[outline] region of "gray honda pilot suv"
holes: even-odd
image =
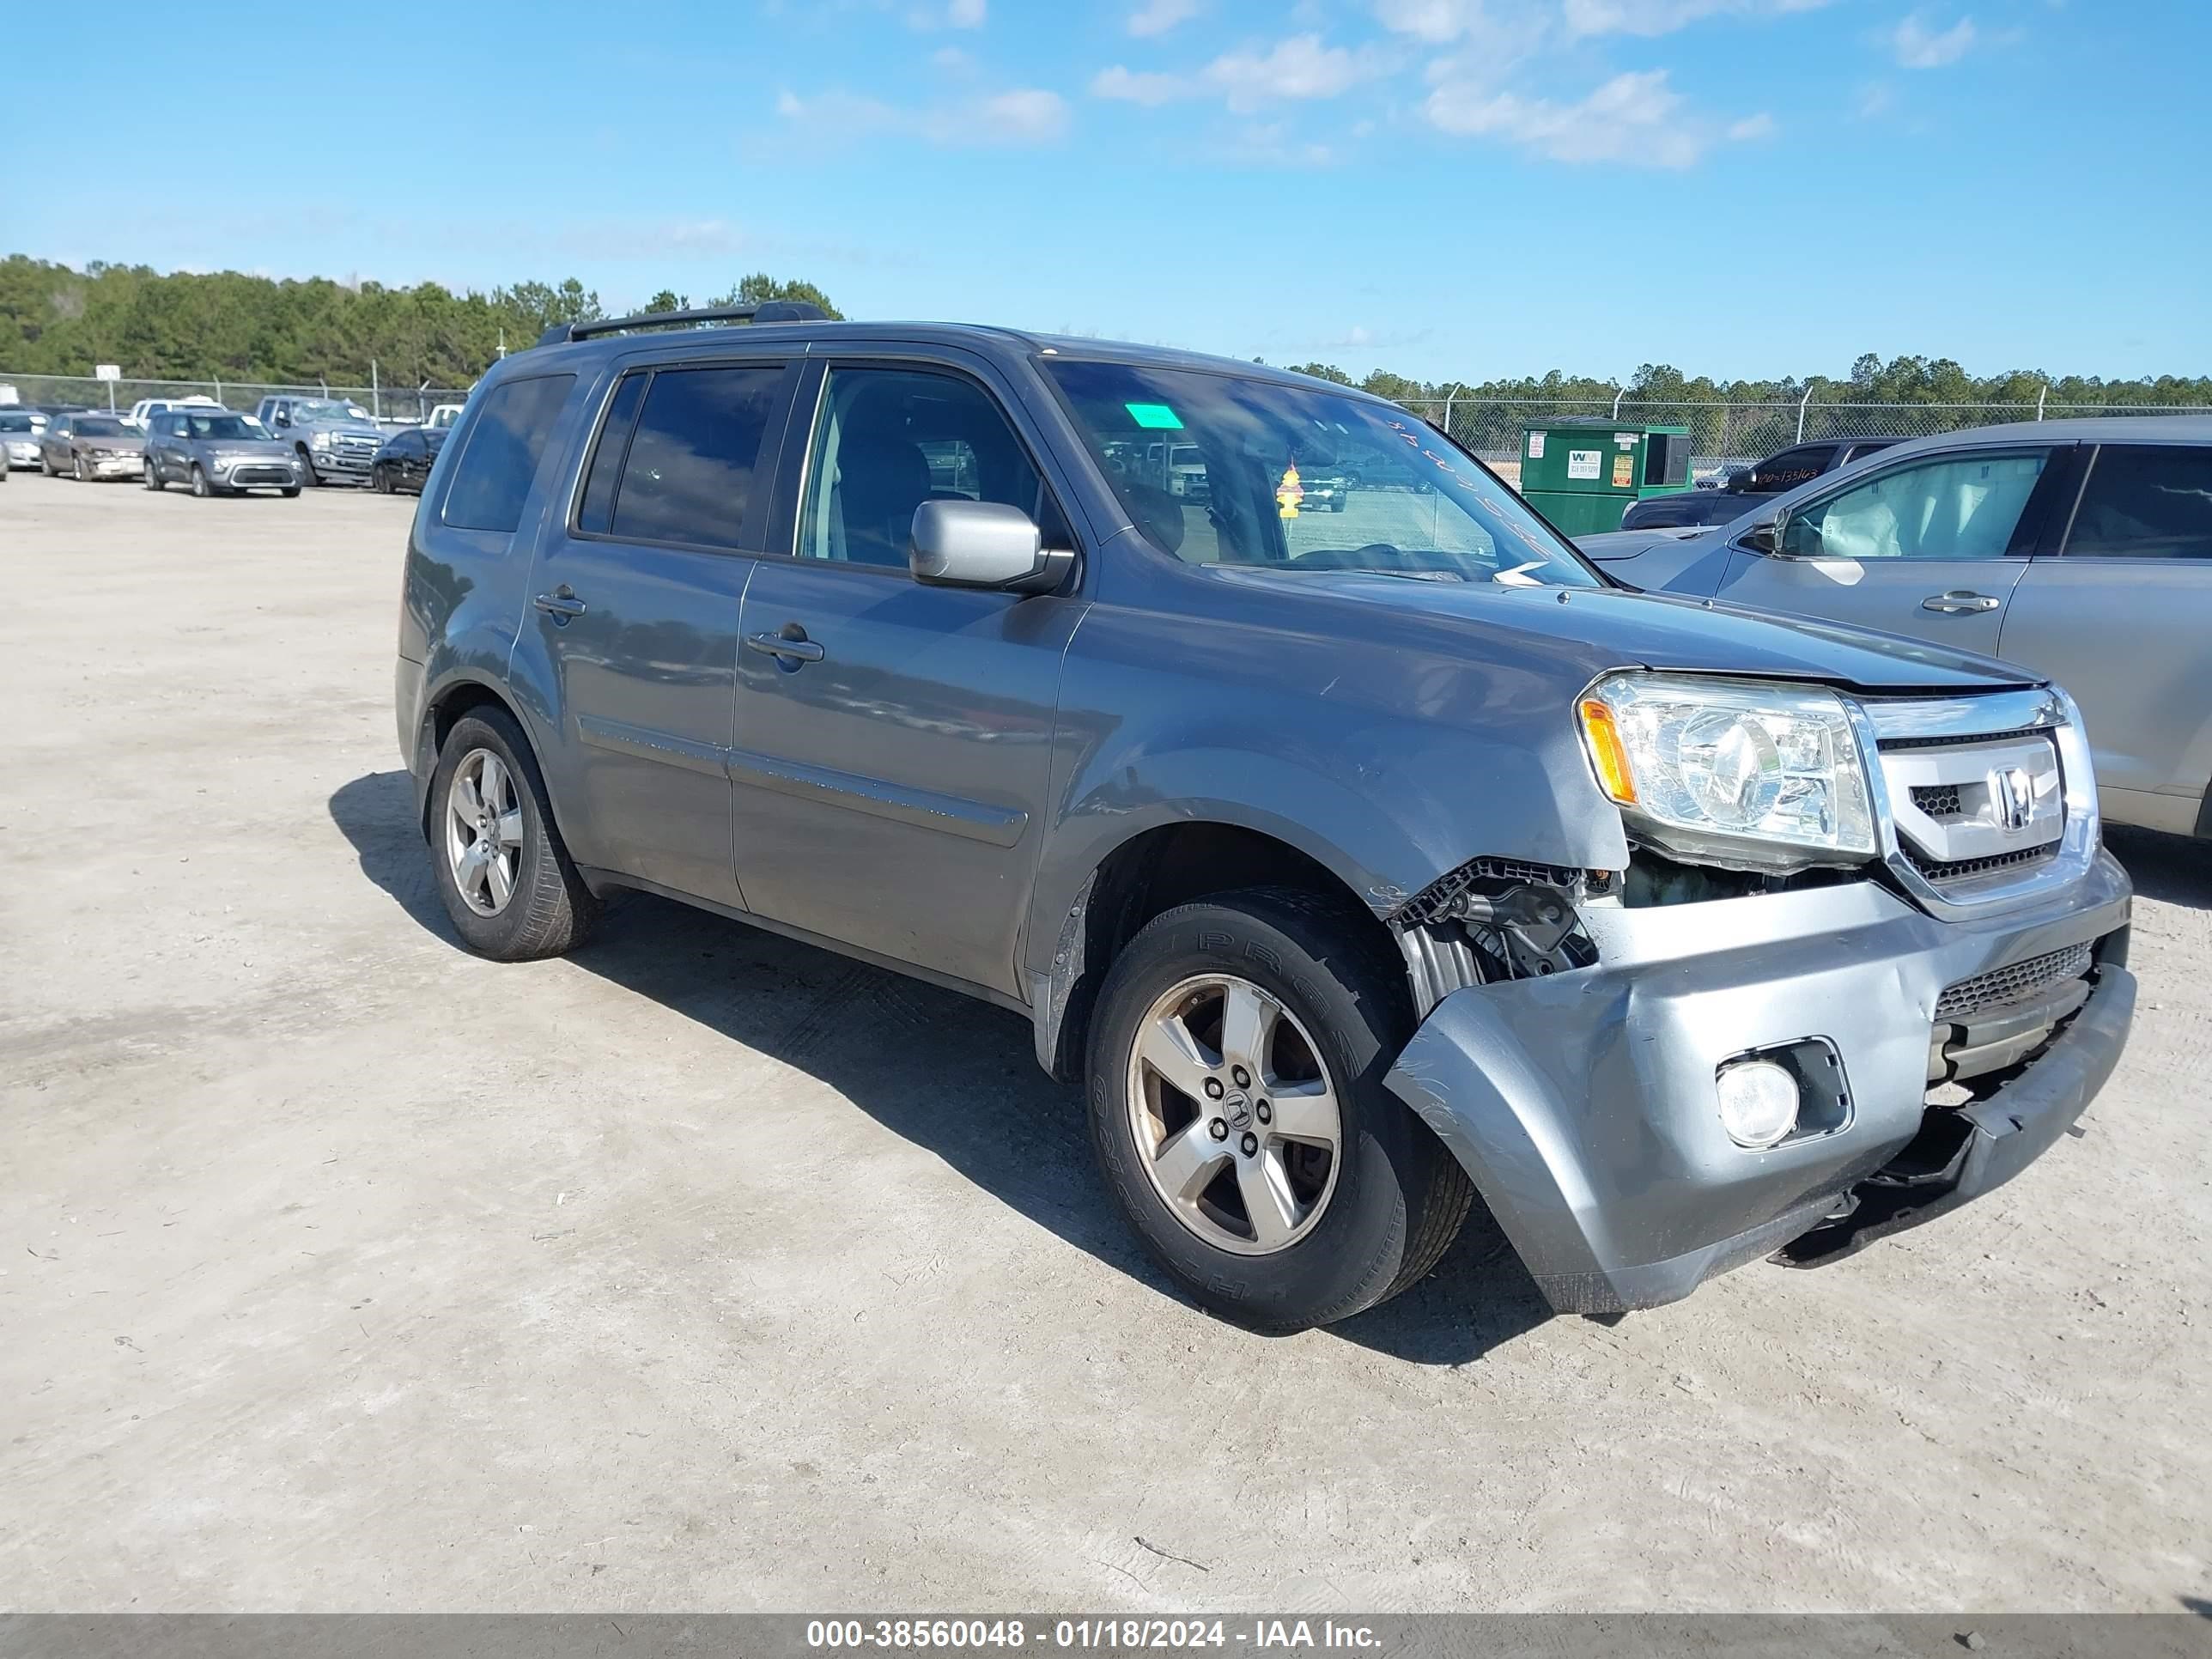
[[[827,323],[801,306],[562,325],[485,376],[429,477],[408,547],[397,670],[398,722],[444,904],[470,948],[505,961],[572,950],[615,890],[658,892],[1019,1010],[1051,1074],[1081,1085],[1106,1188],[1171,1276],[1208,1309],[1270,1331],[1341,1320],[1407,1287],[1437,1263],[1479,1196],[1554,1309],[1596,1313],[1663,1304],[1753,1256],[1824,1261],[2003,1183],[2071,1127],[2114,1066],[2131,1021],[2128,881],[2101,846],[2087,746],[2064,691],[2009,665],[1911,642],[1618,589],[1450,440],[1377,398],[1250,364],[993,328]],[[1305,507],[1306,477],[1348,481],[1342,511]]]

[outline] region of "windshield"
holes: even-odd
[[[1357,398],[1231,374],[1048,358],[1047,366],[1126,510],[1151,541],[1188,562],[1254,566],[1287,573],[1352,569],[1431,580],[1579,586],[1600,586],[1600,579],[1505,487],[1423,421],[1394,407]],[[1309,495],[1305,478],[1328,479],[1330,489]]]
[[[11,432],[27,432],[34,429],[29,414],[0,410],[0,431]]]
[[[353,420],[368,421],[372,418],[368,410],[356,404],[331,400],[301,399],[291,405],[291,416],[296,422],[310,422]]]
[[[73,421],[73,431],[78,436],[124,436],[125,429],[118,418],[78,416]]]
[[[183,416],[185,435],[196,440],[243,441],[264,439],[268,435],[258,422],[249,417],[230,413],[210,415],[192,413]]]

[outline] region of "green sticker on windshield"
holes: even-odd
[[[1139,428],[1151,429],[1182,429],[1183,424],[1171,407],[1160,404],[1127,403],[1124,407]]]

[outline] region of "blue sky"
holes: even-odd
[[[37,111],[101,112],[71,131],[67,168],[13,167],[0,185],[0,252],[465,286],[577,274],[618,307],[665,285],[699,295],[753,268],[812,278],[853,315],[984,320],[1468,380],[1558,368],[1623,377],[1647,360],[1718,374],[1843,374],[1860,351],[1953,356],[1975,373],[2212,374],[2212,102],[2203,95],[2212,9],[2192,0],[1976,0],[1969,6],[1854,0],[779,0],[763,4],[451,3],[429,9],[216,4],[176,13],[134,3],[107,9],[100,50],[87,51],[78,8],[28,7],[9,27],[16,131]]]

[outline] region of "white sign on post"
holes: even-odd
[[[113,382],[121,380],[119,366],[112,364],[100,364],[95,366],[95,379],[101,381]]]

